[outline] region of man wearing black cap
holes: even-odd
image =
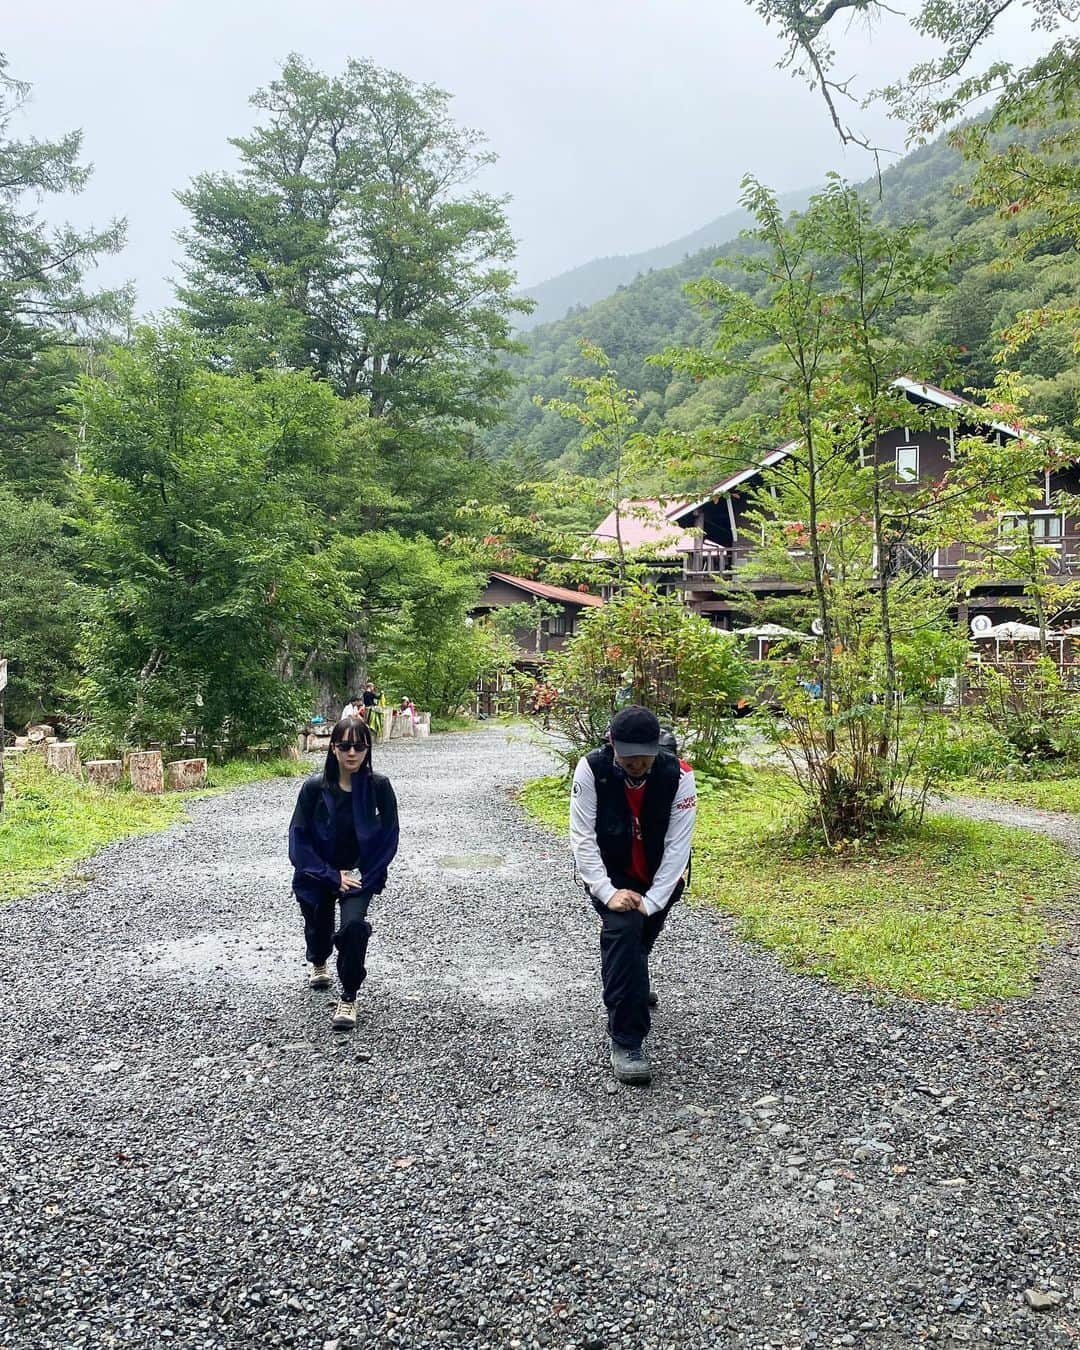
[[[643,1085],[651,1082],[651,1067],[642,1047],[650,1026],[650,994],[648,957],[672,906],[682,892],[696,815],[696,790],[691,767],[660,748],[661,729],[655,714],[638,704],[617,711],[609,727],[609,743],[582,758],[575,769],[571,802],[571,841],[577,868],[601,920],[601,963],[613,1069],[620,1082]]]

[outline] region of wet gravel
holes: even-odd
[[[1078,945],[1050,955],[1035,999],[964,1014],[903,1003],[882,1007],[782,971],[768,955],[734,943],[725,917],[687,904],[670,920],[653,965],[661,1000],[651,1044],[658,1077],[649,1091],[617,1087],[607,1071],[594,920],[575,887],[564,845],[520,818],[511,790],[549,764],[542,750],[494,729],[390,747],[379,755],[401,797],[405,850],[371,916],[375,930],[357,1032],[331,1032],[332,994],[308,992],[283,840],[297,784],[272,781],[194,805],[189,825],[110,848],[85,868],[91,880],[11,904],[0,911],[6,977],[0,992],[0,1346],[50,1347],[589,1347],[1074,1346],[1080,1324],[1080,1133],[1077,1109]]]

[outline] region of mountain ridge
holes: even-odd
[[[752,222],[746,209],[735,207],[688,234],[666,243],[635,253],[606,255],[581,264],[522,290],[518,294],[537,302],[532,314],[517,321],[517,330],[524,332],[540,325],[561,320],[578,308],[587,308],[650,271],[666,269],[705,249],[728,244]],[[805,207],[816,188],[796,189],[778,197],[785,214]]]

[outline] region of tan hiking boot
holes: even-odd
[[[308,987],[314,990],[323,990],[329,988],[333,981],[326,962],[319,964],[310,964],[308,975]]]

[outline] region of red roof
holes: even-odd
[[[693,536],[685,533],[675,522],[675,518],[689,505],[685,500],[665,500],[647,499],[623,502],[620,506],[619,531],[624,547],[632,549],[653,546],[652,551],[656,556],[674,555],[692,548],[694,543]],[[591,534],[595,540],[612,541],[616,540],[616,514],[613,509]]]
[[[538,597],[584,606],[601,606],[604,602],[600,596],[512,575],[499,572],[493,572],[489,574],[492,579],[502,581]]]

